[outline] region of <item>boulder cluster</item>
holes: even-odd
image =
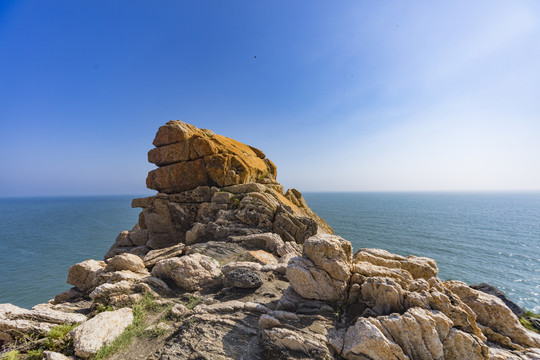
[[[260,150],[179,121],[170,121],[158,131],[148,160],[160,167],[148,174],[147,187],[160,191],[156,196],[133,200],[132,206],[143,209],[133,230],[121,232],[103,261],[87,260],[70,267],[67,281],[75,287],[28,311],[8,304],[0,305],[0,341],[7,350],[12,343],[20,343],[21,333],[43,338],[56,324],[80,324],[69,333],[73,340],[71,358],[91,358],[103,346],[109,344],[134,321],[133,308],[149,297],[171,308],[168,317],[159,319],[147,329],[153,334],[166,334],[162,340],[150,341],[145,353],[139,348],[121,354],[120,359],[228,359],[467,360],[540,359],[540,335],[524,328],[513,311],[499,297],[471,287],[460,281],[442,281],[437,277],[438,269],[434,259],[414,256],[403,257],[380,249],[361,249],[354,253],[350,242],[333,234],[332,228],[311,211],[300,193],[293,189],[286,192],[276,180],[276,168]],[[48,351],[43,354],[48,359],[63,359],[64,355]]]

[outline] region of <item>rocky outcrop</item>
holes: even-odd
[[[160,191],[156,196],[133,200],[132,206],[143,208],[137,225],[130,232],[122,232],[105,257],[109,258],[122,253],[131,253],[143,256],[152,250],[161,249],[181,244],[191,245],[203,242],[225,240],[242,244],[247,248],[275,252],[285,241],[299,243],[316,233],[333,233],[332,228],[310,210],[299,191],[292,189],[285,192],[283,188],[276,180],[276,169],[272,162],[259,150],[230,139],[179,121],[171,121],[159,129],[154,142],[157,147],[149,152],[149,160],[160,167],[150,172],[147,181],[149,187]]]
[[[75,353],[78,358],[88,358],[119,335],[134,320],[131,308],[138,309],[153,300],[152,307],[167,306],[168,311],[137,319],[137,326],[147,336],[116,359],[348,359],[459,360],[540,359],[540,336],[523,328],[514,314],[498,297],[476,290],[459,281],[440,281],[436,261],[425,257],[396,255],[380,249],[361,249],[354,254],[350,242],[333,234],[332,229],[309,209],[301,194],[295,189],[285,191],[276,180],[276,168],[260,150],[188,124],[173,120],[158,130],[148,159],[159,168],[150,172],[147,181],[149,187],[160,191],[154,196],[133,200],[132,206],[142,208],[139,220],[132,230],[121,232],[103,261],[89,260],[74,265],[69,269],[68,282],[75,286],[48,303],[28,310],[0,304],[0,345],[18,343],[22,332],[41,338],[57,324],[83,323],[72,331],[73,345],[66,353]],[[141,343],[153,342],[159,346],[144,354]],[[45,358],[57,358],[62,354],[47,352]]]
[[[147,187],[165,193],[178,193],[194,189],[200,186],[216,186],[221,187],[252,182],[270,182],[276,178],[276,167],[265,155],[262,151],[229,138],[215,134],[209,130],[196,128],[195,126],[178,121],[170,121],[165,125],[159,128],[153,143],[156,147],[148,153],[148,161],[159,166],[159,168],[150,172],[147,179]]]
[[[526,347],[535,347],[540,348],[540,335],[532,332],[524,328],[520,323],[517,317],[503,301],[497,297],[471,288],[464,283],[459,281],[449,281],[445,281],[445,286],[458,296],[468,306],[469,306],[476,315],[478,323],[490,328],[494,332],[507,337],[517,344]]]

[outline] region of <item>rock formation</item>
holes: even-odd
[[[440,281],[435,261],[425,257],[395,255],[381,249],[360,249],[355,254],[349,241],[334,235],[330,227],[310,210],[300,193],[293,189],[286,192],[276,180],[276,167],[260,150],[179,121],[171,121],[159,129],[147,158],[159,168],[149,172],[147,186],[160,192],[154,196],[133,200],[132,206],[143,209],[133,230],[121,232],[103,261],[87,260],[69,268],[68,282],[75,287],[33,310],[21,309],[8,304],[0,305],[0,340],[8,350],[25,333],[41,338],[56,324],[82,324],[70,333],[73,341],[68,353],[80,358],[90,358],[135,320],[132,313],[150,298],[170,308],[167,316],[154,316],[144,331],[149,334],[167,334],[142,351],[140,346],[115,357],[122,359],[366,359],[453,360],[540,359],[540,335],[522,327],[516,316],[499,297],[474,289],[459,281]],[[42,354],[47,358],[62,358],[63,354],[47,351]]]

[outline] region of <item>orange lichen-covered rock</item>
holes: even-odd
[[[149,151],[148,158],[149,162],[156,164],[159,168],[150,172],[147,178],[147,187],[166,193],[177,193],[193,189],[199,186],[207,185],[220,187],[259,181],[270,182],[275,180],[276,175],[276,167],[270,160],[265,158],[265,154],[260,150],[227,137],[215,134],[209,130],[198,128],[180,121],[170,121],[165,125],[159,128],[153,144],[157,147]]]

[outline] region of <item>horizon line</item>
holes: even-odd
[[[302,194],[321,193],[540,193],[540,189],[469,189],[465,190],[461,189],[438,189],[436,190],[309,190],[303,191],[299,190]],[[143,197],[154,196],[158,194],[142,193],[123,193],[109,194],[98,193],[94,194],[45,194],[23,195],[0,195],[0,199],[36,198],[88,197],[126,196]]]

